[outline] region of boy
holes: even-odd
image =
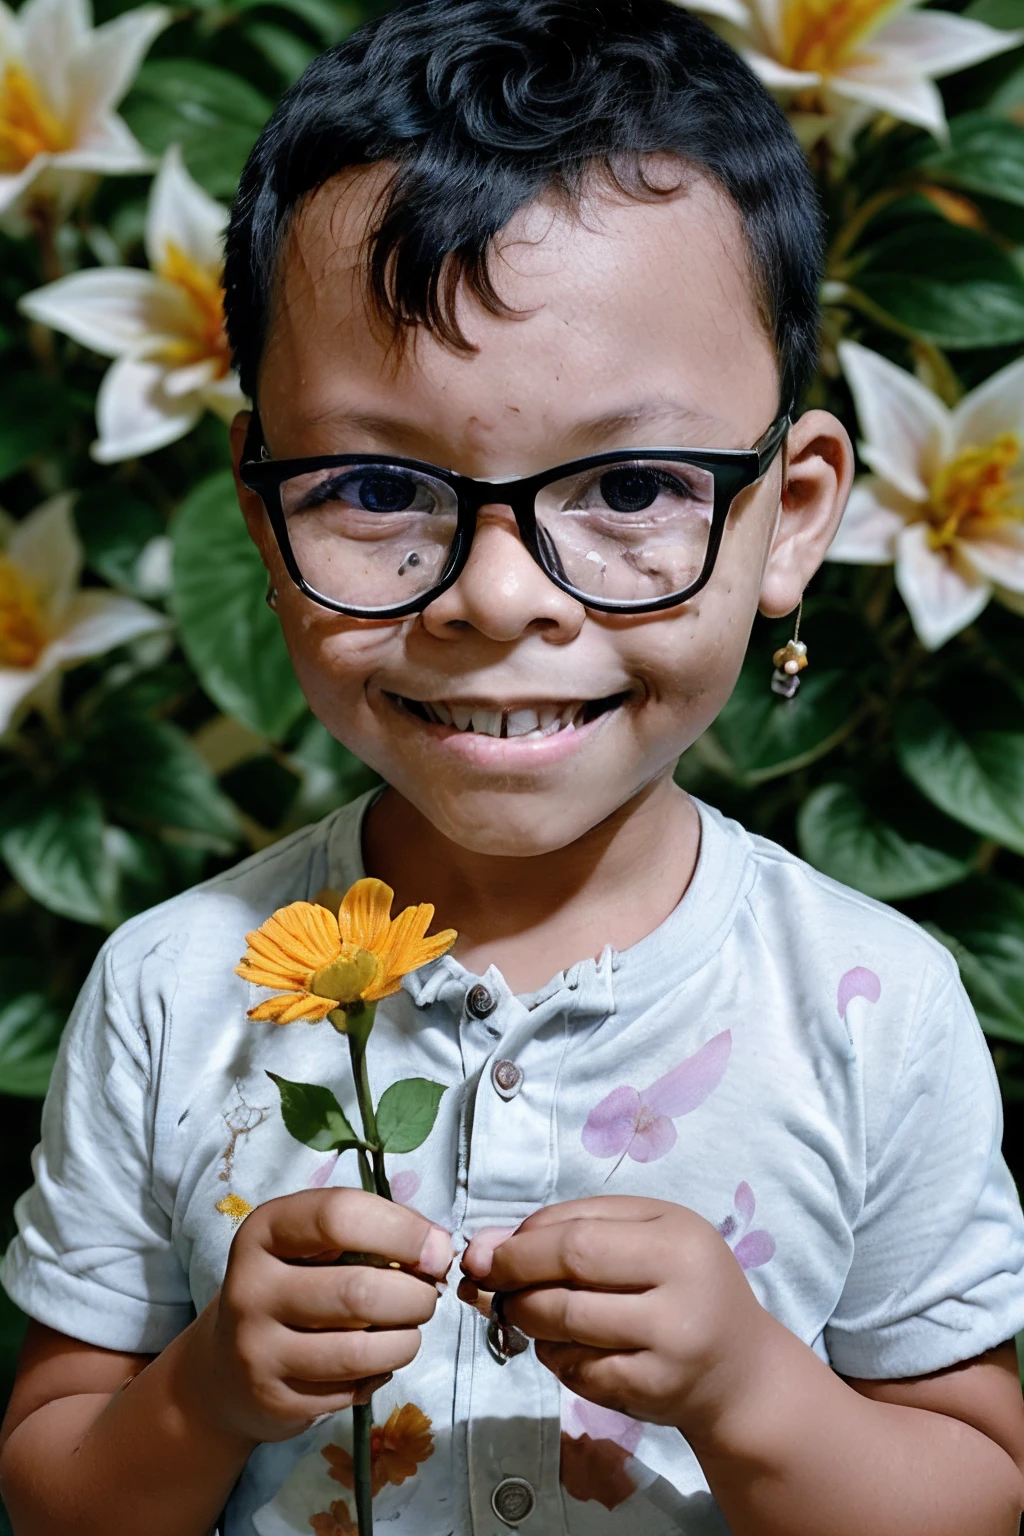
[[[734,1533],[745,1536],[1011,1536],[1021,1512],[1024,1429],[1011,1337],[1024,1323],[1024,1223],[999,1150],[999,1105],[987,1051],[948,956],[901,917],[831,883],[677,790],[672,769],[730,694],[756,611],[793,611],[839,520],[854,467],[846,432],[821,410],[788,420],[812,366],[819,235],[811,187],[784,119],[742,64],[696,20],[658,0],[433,0],[388,15],[315,63],[274,114],[245,171],[228,243],[227,322],[253,410],[233,430],[241,506],[264,561],[295,669],[315,713],[391,786],[125,927],[107,946],[68,1030],[5,1283],[33,1316],[0,1468],[17,1535],[198,1536],[220,1520],[226,1536],[352,1531],[349,1405],[376,1387],[375,1518],[400,1533]],[[424,1074],[447,1086],[435,1131],[398,1169],[410,1204],[392,1206],[356,1189],[351,1157],[329,1167],[286,1135],[265,1072],[350,1090],[331,1031],[248,1021],[254,990],[232,975],[242,936],[278,907],[368,873],[388,881],[400,907],[429,898],[460,943],[381,1006],[369,1053],[375,1095],[395,1077]],[[397,1270],[295,1263],[347,1250],[382,1253]],[[501,1292],[509,1349],[495,1352],[483,1311]],[[453,1237],[465,1280],[443,1288]]]

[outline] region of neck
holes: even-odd
[[[470,851],[446,838],[407,801],[390,788],[374,805],[364,823],[364,853],[367,872],[387,881],[396,891],[395,910],[419,902],[427,893],[436,908],[438,924],[460,932],[454,954],[472,973],[481,974],[494,963],[514,992],[533,991],[579,960],[597,957],[606,944],[624,951],[661,924],[679,901],[692,876],[699,848],[699,820],[693,802],[666,774],[568,847],[529,857],[494,856]]]

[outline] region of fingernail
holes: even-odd
[[[513,1227],[501,1228],[484,1228],[474,1236],[463,1255],[462,1260],[462,1269],[478,1276],[486,1275],[492,1267],[494,1253],[501,1243],[514,1234],[517,1228]]]
[[[454,1256],[450,1234],[439,1227],[432,1227],[428,1233],[419,1257],[419,1268],[426,1273],[444,1279],[450,1267]]]

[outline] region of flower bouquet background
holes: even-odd
[[[3,1116],[0,1247],[13,1233],[12,1202],[28,1182],[41,1102],[64,1020],[105,933],[121,921],[342,804],[376,780],[308,714],[264,594],[264,573],[233,499],[225,422],[241,402],[220,323],[220,240],[239,169],[274,101],[314,55],[382,6],[350,0],[201,0],[171,9],[87,0],[29,0],[14,12],[0,1],[0,1087]],[[809,399],[841,414],[859,445],[861,474],[831,558],[809,589],[801,633],[812,661],[793,700],[771,694],[772,655],[791,631],[758,620],[734,699],[679,766],[680,782],[844,882],[902,908],[951,947],[989,1038],[1005,1097],[1008,1161],[1024,1174],[1024,46],[1021,0],[948,0],[940,6],[897,0],[704,0],[697,8],[735,43],[785,104],[817,177],[829,225],[820,369]],[[0,1365],[9,1379],[23,1319],[0,1298]]]

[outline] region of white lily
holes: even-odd
[[[873,472],[856,482],[828,559],[861,564],[896,564],[896,582],[922,643],[934,650],[976,619],[993,595],[1011,607],[1024,612],[1024,359],[1011,363],[962,399],[952,411],[912,375],[856,342],[842,341],[837,351],[851,389],[861,430],[860,456]]]
[[[0,215],[9,212],[29,198],[69,203],[80,190],[84,175],[129,173],[149,170],[153,163],[114,109],[125,95],[150,44],[171,18],[170,11],[156,4],[129,10],[99,28],[93,28],[88,0],[27,0],[16,13],[0,0]]]
[[[144,240],[151,270],[98,267],[75,273],[24,296],[19,307],[31,318],[67,334],[99,354],[117,359],[102,381],[97,398],[98,439],[91,450],[94,458],[106,464],[149,453],[183,437],[209,408],[227,421],[245,404],[231,361],[223,323],[222,242],[228,211],[208,196],[188,174],[176,146],[166,153],[151,192]]]
[[[17,710],[31,701],[61,671],[139,637],[167,627],[166,617],[141,603],[102,589],[77,589],[84,555],[71,516],[71,495],[59,495],[14,524],[0,557],[0,734],[7,730]]]
[[[941,139],[946,134],[945,112],[935,80],[1015,47],[1024,40],[1024,31],[1005,31],[947,11],[919,9],[923,0],[676,0],[717,19],[765,84],[784,96],[799,135],[806,145],[827,130],[843,139],[875,113],[883,112],[926,129]]]

